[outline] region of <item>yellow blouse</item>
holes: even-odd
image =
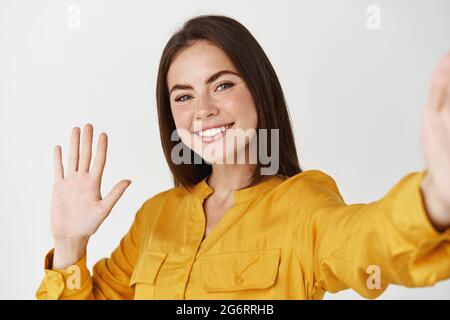
[[[364,297],[374,298],[380,295],[390,283],[413,287],[433,285],[437,281],[450,277],[450,228],[441,233],[434,229],[427,216],[419,187],[426,171],[409,173],[381,199],[367,204],[345,204],[334,180],[323,171],[309,170],[286,179],[275,176],[257,185],[237,191],[234,195],[234,205],[204,239],[205,219],[202,203],[213,191],[204,179],[189,191],[178,186],[148,199],[137,212],[134,223],[109,258],[103,258],[94,265],[92,278],[86,266],[86,256],[76,263],[81,278],[78,286],[68,285],[68,280],[72,281],[73,269],[51,270],[52,250],[47,254],[45,261],[45,275],[36,293],[37,299],[321,299],[326,291],[333,292],[351,288]],[[379,275],[379,285],[370,285],[373,275]]]

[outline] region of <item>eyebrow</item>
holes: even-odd
[[[237,75],[235,76],[241,77],[240,74],[230,70],[222,70],[220,71],[215,73],[204,83],[207,84],[208,84],[214,81],[223,75],[228,74]],[[192,89],[194,88],[190,85],[184,84],[175,84],[171,89],[169,93],[169,97],[171,95],[173,91],[178,90],[188,89]]]

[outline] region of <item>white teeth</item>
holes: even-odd
[[[199,136],[203,137],[204,136],[208,137],[212,137],[222,132],[223,132],[230,127],[230,125],[226,125],[226,126],[219,127],[198,131]]]

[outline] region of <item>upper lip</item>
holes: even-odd
[[[203,128],[201,129],[195,130],[194,133],[195,133],[209,129],[213,128],[217,128],[225,126],[234,124],[234,122],[228,122],[230,123],[221,124],[217,124],[213,125],[203,126]]]

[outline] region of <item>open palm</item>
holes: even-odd
[[[67,174],[64,177],[64,170],[62,162],[62,151],[59,145],[54,148],[54,180],[51,211],[52,232],[54,240],[73,239],[85,239],[94,234],[131,182],[130,180],[122,180],[115,185],[105,198],[102,198],[100,190],[102,176],[106,160],[108,140],[106,133],[102,133],[99,138],[96,155],[91,170],[90,169],[92,151],[93,129],[92,124],[87,124],[84,131],[81,152],[80,151],[80,129],[77,127],[72,130]]]

